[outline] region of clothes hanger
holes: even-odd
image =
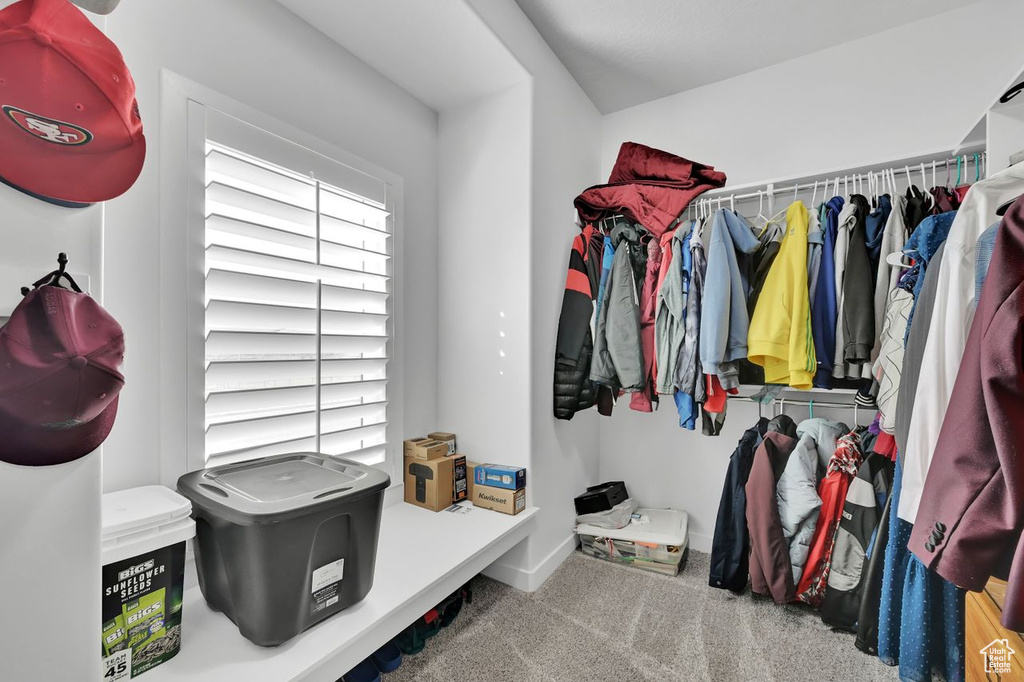
[[[730,195],[730,210],[735,213],[735,194]]]
[[[946,179],[946,187],[950,189],[950,160],[947,158],[945,163],[947,176]]]
[[[932,165],[932,180],[931,187],[937,187],[936,174],[936,161],[933,160]]]
[[[975,183],[980,180],[980,156],[978,153],[974,153],[975,172],[976,171]]]

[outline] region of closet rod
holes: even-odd
[[[783,398],[775,398],[769,403],[760,403],[749,396],[729,396],[729,402],[736,401],[750,402],[765,405],[782,405],[811,406],[825,408],[835,408],[840,409],[844,408],[871,409],[866,406],[856,404],[855,402],[845,403],[839,403],[810,400],[806,400]]]
[[[778,188],[772,183],[763,183],[763,189],[734,194],[729,193],[727,188],[713,190],[698,198],[697,202],[726,201],[732,201],[756,198],[763,196],[774,196],[797,191],[801,189],[807,190],[814,187],[815,181],[808,181]],[[902,167],[890,166],[877,170],[858,172],[843,172],[823,174],[817,182],[820,187],[826,180],[831,182],[838,177],[840,179],[856,177],[864,177],[886,172],[890,169],[897,175],[906,175],[911,178],[916,174],[920,174],[922,163],[925,167],[927,173],[931,173],[931,167],[934,162],[936,169],[941,165],[944,173],[947,163],[953,164],[957,163],[957,157],[941,160],[919,162]],[[959,157],[965,167],[976,163],[972,154]],[[980,153],[977,160],[978,165],[984,165],[986,154]]]

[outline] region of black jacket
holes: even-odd
[[[601,273],[601,264],[604,241],[601,232],[588,224],[573,240],[557,335],[554,374],[554,416],[559,419],[571,419],[577,411],[594,406],[597,396],[596,386],[589,380],[593,341],[590,327],[594,300],[597,296]]]
[[[746,496],[745,487],[749,476],[755,453],[767,430],[769,420],[762,417],[755,426],[746,430],[742,436],[730,460],[724,485],[714,533],[710,563],[709,586],[739,592],[747,586],[750,541],[746,521]]]
[[[857,475],[851,482],[843,508],[839,527],[836,533],[825,595],[821,607],[822,620],[831,627],[856,632],[863,598],[868,584],[867,571],[868,566],[867,551],[878,528],[892,480],[892,462],[886,457],[870,452],[861,464]],[[879,549],[876,541],[873,552],[884,551]]]
[[[857,634],[855,644],[859,650],[871,655],[878,655],[878,640],[880,608],[884,568],[885,549],[889,539],[889,519],[892,503],[892,495],[889,495],[880,518],[873,545],[872,552],[865,569],[865,582],[857,620]]]
[[[856,206],[856,224],[850,235],[843,285],[843,318],[840,322],[843,326],[845,345],[843,357],[847,363],[863,363],[869,361],[875,338],[874,321],[874,283],[866,241],[866,220],[870,207],[865,197],[855,193],[850,199]]]

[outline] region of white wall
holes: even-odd
[[[606,116],[602,128],[602,166],[606,177],[622,141],[634,140],[724,169],[733,185],[784,177],[816,174],[953,149],[1024,63],[1024,45],[1016,35],[1024,20],[1024,4],[1011,0],[990,0],[749,74],[682,93]],[[758,419],[757,407],[748,403],[731,403],[725,428],[717,439],[679,429],[672,400],[666,400],[658,414],[633,413],[622,403],[611,418],[600,420],[600,479],[625,479],[632,496],[644,505],[676,507],[690,512],[692,545],[699,550],[709,548],[728,459],[741,433]],[[815,410],[815,415],[852,420],[852,415]],[[807,416],[806,407],[786,411],[797,421]]]
[[[438,174],[440,190],[438,260],[439,281],[438,426],[457,432],[460,452],[475,460],[531,467],[531,453],[524,443],[530,417],[529,350],[530,346],[529,289],[525,274],[529,267],[530,143],[530,83],[525,79],[521,84],[441,113],[439,120],[440,161]]]
[[[754,72],[604,116],[602,131],[602,167],[607,171],[613,164],[620,142],[631,139],[712,164],[726,172],[731,185],[873,164],[883,160],[925,154],[958,144],[1024,62],[1024,47],[1016,30],[1024,19],[1024,4],[1013,0],[989,0]]]
[[[580,190],[598,181],[599,114],[514,2],[468,1],[529,73],[533,84],[530,153],[529,233],[521,237],[529,243],[528,265],[505,257],[497,268],[501,277],[515,277],[529,301],[529,420],[518,446],[530,448],[532,468],[528,473],[528,487],[531,503],[542,508],[537,527],[527,542],[491,569],[491,574],[521,587],[536,589],[573,547],[574,508],[571,499],[598,480],[596,412],[581,413],[570,422],[556,422],[552,413],[552,381],[554,344],[570,246],[576,230],[573,224],[572,200]]]
[[[425,432],[435,426],[437,275],[437,118],[435,113],[278,4],[267,0],[180,0],[173,3],[125,2],[107,20],[107,33],[121,49],[134,75],[149,148],[146,166],[137,184],[125,195],[106,206],[106,306],[124,326],[127,340],[126,381],[116,425],[104,448],[105,490],[157,482],[160,472],[158,425],[162,414],[181,411],[179,405],[166,405],[159,372],[162,353],[178,352],[182,340],[161,332],[157,289],[160,258],[160,70],[170,70],[404,177],[406,266],[403,271],[404,329],[415,330],[415,342],[404,345],[404,432]]]

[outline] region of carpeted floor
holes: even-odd
[[[527,594],[483,577],[474,580],[474,600],[451,626],[429,641],[423,653],[407,657],[399,670],[384,677],[384,682],[447,682],[454,680],[497,682],[616,682],[624,680],[679,681],[897,681],[898,671],[855,649],[852,634],[832,632],[813,611],[801,606],[777,606],[768,599],[720,591],[707,587],[708,555],[690,551],[684,570],[675,579],[587,557],[577,550],[535,594]]]

